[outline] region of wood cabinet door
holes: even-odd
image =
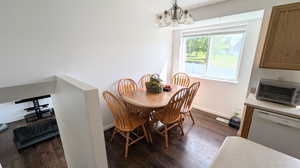
[[[300,70],[300,2],[291,4],[273,7],[273,9],[267,34],[266,40],[264,46],[263,53],[260,64],[260,68],[284,69],[291,70]]]

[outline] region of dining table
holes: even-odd
[[[125,102],[136,107],[143,109],[144,110],[140,110],[137,112],[143,113],[148,119],[148,131],[151,124],[150,118],[151,112],[156,111],[163,108],[168,105],[169,102],[173,95],[177,92],[184,87],[176,85],[171,85],[171,90],[169,91],[164,91],[160,93],[150,93],[144,88],[138,88],[134,91],[123,95],[121,97]],[[152,137],[149,131],[148,133],[150,140],[151,144],[152,142]]]
[[[171,91],[165,92],[167,91],[164,91],[160,93],[151,93],[147,92],[147,90],[143,88],[138,88],[134,91],[124,95],[122,95],[122,98],[125,102],[138,107],[149,109],[159,109],[164,107],[169,104],[168,103],[173,95],[178,91],[185,87],[183,87],[176,85],[172,85],[171,87]]]

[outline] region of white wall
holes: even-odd
[[[0,88],[8,86],[30,83],[34,81],[50,77],[57,74],[68,74],[80,80],[85,81],[97,87],[101,93],[104,89],[113,88],[112,84],[120,78],[127,77],[131,77],[137,79],[145,73],[160,72],[167,63],[170,56],[171,48],[171,32],[158,29],[155,25],[155,14],[159,11],[155,9],[160,6],[159,1],[155,3],[145,0],[129,0],[131,1],[117,0],[102,1],[96,0],[28,0],[24,1],[16,0],[4,0],[0,2],[0,59]],[[101,100],[101,112],[104,117],[104,125],[110,124],[112,120],[111,114]]]
[[[246,12],[256,10],[265,9],[265,15],[263,20],[263,24],[255,58],[255,63],[253,67],[250,83],[250,87],[254,88],[257,86],[258,82],[261,78],[277,79],[284,80],[300,82],[300,71],[277,70],[261,69],[259,67],[259,62],[261,57],[262,49],[264,42],[269,20],[271,12],[272,6],[290,3],[296,2],[300,2],[299,0],[230,0],[230,1],[196,9],[195,8],[192,12],[196,20],[200,20],[204,19],[217,17],[229,15]]]
[[[24,110],[26,108],[33,107],[33,103],[32,102],[28,102],[19,104],[15,104],[14,102],[8,102],[10,103],[6,103],[0,104],[0,123],[8,123],[24,119],[24,115],[26,115],[31,113],[33,112],[28,112]],[[49,108],[52,108],[53,105],[52,104],[51,98],[45,98],[47,99],[43,99],[39,100],[39,103],[42,104],[49,104]]]
[[[80,81],[71,78],[66,76],[60,76],[57,80],[56,90],[53,99],[54,106],[56,110],[55,113],[65,154],[68,167],[73,168],[81,168],[85,167],[92,168],[104,168],[108,167],[107,163],[103,128],[102,123],[102,118],[100,112],[98,89]]]
[[[258,10],[264,10],[265,14],[257,47],[252,45],[251,44],[251,49],[249,54],[255,52],[255,62],[252,68],[251,76],[249,86],[255,88],[260,78],[270,78],[294,81],[299,81],[300,72],[294,71],[271,70],[261,69],[258,68],[259,62],[261,55],[261,51],[263,44],[267,27],[267,25],[272,7],[273,6],[282,4],[295,2],[299,2],[299,0],[231,0],[220,3],[213,5],[198,8],[191,11],[193,16],[196,21],[202,21],[206,19],[216,18],[221,17],[228,16],[236,14]],[[245,95],[244,89],[238,89],[234,92],[226,92],[229,91],[234,91],[230,88],[240,88],[231,84],[226,84],[219,82],[210,81],[206,81],[202,80],[202,85],[200,89],[200,94],[202,94],[202,98],[198,97],[198,101],[196,97],[195,106],[200,109],[210,112],[220,114],[227,117],[233,112],[237,112],[241,110]],[[243,83],[243,88],[245,88],[248,82],[248,77],[242,77],[240,81]],[[252,63],[249,59],[249,62],[245,62],[248,68]],[[216,93],[223,96],[216,96],[212,93]],[[175,48],[179,46],[174,45]]]
[[[14,102],[8,102],[10,103],[6,103],[0,104],[0,123],[8,123],[19,120],[24,119],[24,115],[29,114],[24,109],[30,106],[32,103],[15,104]]]
[[[230,15],[247,12],[258,10],[267,10],[267,11],[271,10],[272,6],[277,5],[294,2],[299,2],[299,0],[230,0],[223,2],[213,5],[211,5],[194,9],[191,11],[196,21],[205,19],[218,17]]]
[[[229,22],[221,25],[224,26],[234,24],[248,24],[246,28],[246,32],[244,47],[241,58],[241,62],[239,74],[238,79],[238,83],[232,83],[220,81],[203,79],[199,78],[193,78],[192,82],[200,81],[201,85],[198,93],[193,103],[194,108],[219,115],[224,117],[229,118],[235,113],[239,113],[242,112],[243,106],[244,101],[246,97],[252,67],[255,55],[255,51],[259,35],[260,27],[262,21],[261,14],[256,16],[256,12],[255,15],[251,20],[244,20],[243,22],[233,23]],[[180,55],[180,38],[181,30],[174,32],[175,39],[174,52],[174,72],[179,71],[178,66],[178,62]],[[227,20],[232,20],[231,17],[225,17],[227,18],[221,19],[217,23],[221,22],[225,22]],[[206,26],[206,28],[215,27],[215,25]],[[232,16],[233,18],[237,18],[242,16]],[[206,24],[209,21],[205,21]]]
[[[7,123],[19,120],[24,118],[24,114],[25,115],[29,113],[23,110],[26,108],[32,106],[33,103],[27,102],[29,103],[19,104],[14,104],[14,101],[32,97],[36,97],[51,94],[55,92],[55,88],[56,82],[54,78],[49,78],[45,80],[40,80],[33,84],[29,84],[17,86],[5,87],[0,88],[0,123]],[[43,104],[49,103],[51,108],[52,105],[51,100],[52,99],[44,99],[39,102]]]
[[[32,83],[24,85],[19,85],[11,87],[0,88],[0,103],[9,102],[12,100],[21,99],[51,94],[53,97],[53,101],[56,111],[55,111],[63,147],[65,156],[69,168],[79,168],[83,167],[96,168],[107,168],[107,163],[102,118],[102,114],[100,112],[98,89],[85,83],[66,76],[60,76],[51,79],[51,81],[39,83]]]

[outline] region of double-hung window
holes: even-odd
[[[181,43],[182,44],[181,51],[181,70],[184,71],[190,75],[196,77],[217,80],[222,80],[236,82],[238,81],[238,77],[241,58],[244,45],[245,32],[244,28],[239,27],[237,28],[225,29],[200,31],[188,32],[182,32]]]

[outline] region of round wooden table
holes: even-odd
[[[152,93],[148,93],[145,89],[139,88],[135,91],[133,92],[122,96],[122,99],[126,102],[135,106],[142,107],[142,108],[157,109],[162,108],[166,106],[173,95],[178,91],[184,87],[178,86],[172,86],[172,90],[169,92],[163,92],[158,94]]]
[[[147,128],[149,130],[150,125],[150,114],[151,112],[164,107],[166,106],[173,95],[178,91],[184,87],[178,86],[171,86],[172,88],[173,89],[169,92],[164,92],[157,94],[152,93],[148,93],[145,89],[139,88],[135,91],[128,94],[122,96],[122,99],[127,103],[144,109],[146,110],[142,110],[139,112],[146,112],[147,116],[147,117],[149,120]],[[150,143],[152,143],[152,137],[150,132],[148,131],[148,135],[150,140]]]

